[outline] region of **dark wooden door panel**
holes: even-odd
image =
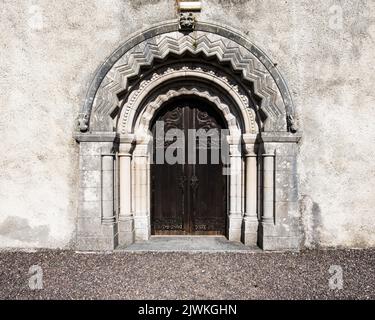
[[[153,226],[155,230],[169,232],[174,230],[179,231],[184,231],[184,197],[183,193],[184,187],[181,187],[179,179],[182,175],[182,165],[154,165],[153,172],[153,194],[155,199],[153,209]]]
[[[222,173],[223,167],[221,162],[212,164],[211,150],[220,151],[220,140],[209,139],[206,141],[196,142],[196,164],[153,164],[151,168],[152,184],[152,234],[225,234],[226,214],[226,180]],[[170,129],[182,129],[185,137],[185,159],[188,159],[188,134],[188,129],[207,130],[223,128],[220,117],[212,110],[206,106],[193,100],[181,100],[166,108],[155,120],[165,122],[165,132]],[[161,137],[155,137],[155,128],[153,128],[154,140],[154,150],[164,152],[171,143],[160,143]],[[205,149],[207,163],[201,164],[200,149]]]
[[[225,181],[223,178],[223,167],[220,161],[220,140],[215,137],[220,137],[219,134],[222,127],[218,122],[214,114],[208,112],[204,109],[198,108],[193,109],[193,125],[196,130],[202,129],[206,131],[213,130],[217,130],[217,136],[211,137],[207,136],[207,140],[196,140],[196,154],[197,164],[193,166],[193,175],[198,182],[194,189],[196,194],[194,201],[195,209],[193,212],[193,232],[196,234],[225,234],[225,200],[226,194]],[[202,164],[202,160],[207,160],[207,164]],[[200,156],[202,153],[203,157]]]
[[[185,201],[184,192],[185,188],[184,175],[184,166],[181,164],[160,164],[156,163],[156,153],[160,153],[165,154],[165,151],[174,141],[165,141],[165,136],[157,136],[156,127],[152,128],[154,140],[154,163],[151,167],[152,191],[152,234],[183,234],[185,229]],[[171,129],[184,129],[184,109],[177,107],[172,109],[167,110],[156,119],[158,121],[163,121],[165,133]]]

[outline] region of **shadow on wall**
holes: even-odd
[[[320,246],[321,232],[322,221],[321,210],[318,204],[313,201],[311,197],[307,195],[303,195],[300,200],[299,206],[301,213],[302,225],[304,230],[303,246],[307,248],[317,248]]]
[[[38,226],[34,227],[30,226],[29,221],[26,219],[15,216],[11,216],[6,218],[4,222],[0,226],[0,236],[6,237],[15,240],[25,242],[34,242],[47,243],[49,236],[50,231],[47,225]]]

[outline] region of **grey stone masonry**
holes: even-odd
[[[79,197],[79,207],[77,221],[77,235],[76,248],[79,250],[113,250],[118,244],[117,216],[115,211],[114,184],[114,172],[115,161],[113,148],[116,135],[112,134],[93,135],[90,138],[86,135],[78,134],[75,139],[80,140],[80,151],[79,172],[80,176]]]
[[[182,96],[192,96],[206,101],[222,114],[229,132],[228,139],[230,158],[228,182],[227,236],[229,240],[244,243],[249,246],[258,245],[265,250],[284,249],[298,249],[302,238],[298,205],[297,162],[297,147],[301,135],[295,122],[295,111],[288,89],[281,75],[265,54],[233,30],[199,22],[194,35],[178,31],[178,23],[169,23],[153,28],[126,43],[100,68],[89,90],[88,96],[78,119],[76,139],[80,144],[80,179],[79,208],[77,226],[77,248],[84,250],[114,250],[118,245],[125,247],[135,242],[149,240],[151,235],[150,144],[153,138],[149,130],[156,113],[169,100]],[[215,67],[210,58],[216,58],[216,63],[223,64],[222,68]],[[199,56],[193,63],[186,53]],[[162,59],[165,63],[160,66],[154,61]],[[172,56],[180,56],[180,60],[168,60]],[[136,80],[132,85],[130,79]],[[254,83],[250,89],[249,82]],[[263,117],[258,116],[261,110]]]

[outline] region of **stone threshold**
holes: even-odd
[[[137,252],[263,252],[259,247],[251,247],[238,242],[230,241],[224,236],[198,236],[152,236],[149,241],[136,242],[126,247],[119,247],[114,251]]]

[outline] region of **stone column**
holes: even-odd
[[[137,145],[133,155],[134,167],[135,193],[133,198],[135,202],[134,207],[135,239],[141,241],[148,240],[151,235],[150,214],[149,209],[149,205],[150,197],[148,192],[149,188],[149,172],[148,168],[149,164],[148,144],[144,143]]]
[[[275,170],[274,166],[275,156],[274,154],[263,154],[263,211],[262,222],[268,224],[274,224],[274,194],[275,190],[274,185]]]
[[[230,204],[229,208],[228,231],[228,236],[229,240],[236,241],[241,241],[242,225],[243,216],[242,203],[242,178],[241,174],[242,170],[241,149],[241,137],[240,136],[236,137],[228,137],[230,158],[230,187],[229,200]]]
[[[252,245],[256,246],[258,238],[258,225],[257,202],[257,155],[253,152],[254,146],[252,145],[247,145],[246,148],[246,178],[246,196],[245,201],[246,205],[245,209],[244,226],[244,243],[247,245]]]
[[[132,187],[131,164],[133,144],[132,143],[133,137],[120,138],[120,153],[118,154],[119,160],[119,167],[120,201],[119,224],[119,245],[126,246],[134,242],[134,219],[132,211]]]
[[[103,224],[112,224],[115,222],[114,199],[114,155],[110,154],[103,154],[102,157],[102,220]]]

